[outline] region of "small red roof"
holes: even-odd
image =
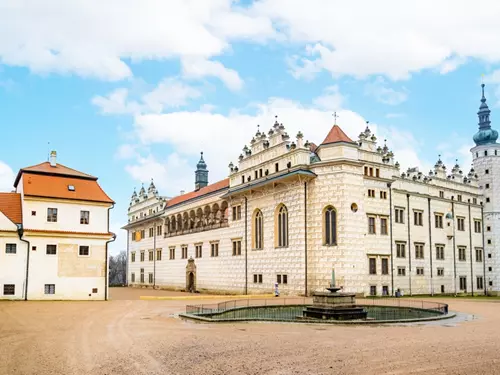
[[[190,192],[182,195],[177,196],[171,199],[167,203],[167,208],[192,199],[196,198],[224,189],[229,188],[229,179],[222,180],[202,188],[197,191]]]
[[[15,224],[22,224],[22,213],[21,198],[21,194],[15,193],[0,193],[0,211],[10,220]]]
[[[333,143],[340,142],[354,143],[344,132],[338,125],[334,125],[323,142],[322,141],[322,145]]]
[[[23,191],[25,196],[29,196],[78,200],[108,203],[114,203],[112,199],[104,192],[96,180],[92,179],[75,178],[60,176],[56,176],[48,174],[34,174],[29,172],[24,174],[23,183]]]
[[[88,179],[97,180],[97,177],[75,170],[58,163],[54,166],[50,166],[50,162],[44,162],[39,164],[21,169],[18,174],[15,181],[14,185],[16,188],[18,184],[21,177],[22,173],[27,172],[29,173],[58,175],[69,177],[74,177]]]
[[[314,153],[316,152],[316,150],[318,147],[315,143],[311,142],[310,143],[310,151]]]

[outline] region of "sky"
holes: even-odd
[[[1,0],[0,5],[0,127],[2,131],[0,154],[0,191],[10,191],[18,169],[47,161],[48,150],[57,150],[59,163],[99,177],[100,186],[117,202],[111,216],[111,230],[119,235],[112,247],[113,254],[126,249],[126,235],[120,228],[126,223],[131,193],[153,179],[161,195],[170,196],[194,189],[194,172],[201,150],[208,166],[210,183],[227,177],[229,161],[237,164],[239,154],[258,129],[268,131],[277,117],[293,138],[300,129],[308,141],[320,144],[334,123],[333,112],[338,114],[337,123],[355,141],[368,122],[381,143],[385,139],[404,169],[417,166],[426,173],[440,156],[450,169],[457,158],[464,171],[470,170],[472,137],[477,130],[477,115],[483,79],[494,128],[500,103],[500,2],[483,0],[480,6],[470,1],[453,0],[406,2],[399,1],[275,0],[247,1],[213,0],[45,0]]]

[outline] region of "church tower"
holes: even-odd
[[[202,188],[208,185],[208,173],[207,166],[203,158],[203,152],[201,152],[201,156],[199,161],[197,164],[197,169],[195,172],[195,191],[197,191]]]
[[[479,126],[479,130],[473,137],[476,146],[471,149],[473,160],[473,166],[478,178],[478,184],[483,193],[483,208],[484,252],[486,268],[485,279],[487,290],[493,294],[500,294],[500,177],[500,145],[496,142],[498,138],[498,132],[491,128],[490,113],[484,93],[485,84],[482,84],[482,93],[481,104],[478,112]]]

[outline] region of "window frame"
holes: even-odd
[[[55,244],[46,244],[46,255],[50,255],[52,256],[57,255],[57,245]],[[50,252],[49,254],[49,246],[53,247],[55,248],[54,252]]]
[[[3,284],[3,295],[6,296],[15,296],[15,288],[16,284]],[[10,290],[12,289],[12,291],[10,294]],[[5,291],[7,290],[8,292]]]
[[[17,243],[6,243],[5,246],[5,254],[8,255],[16,255],[17,253]]]
[[[276,240],[275,247],[278,248],[289,248],[289,218],[287,206],[283,204],[279,204],[276,209],[276,213],[275,215],[276,219],[275,229],[276,227],[275,236]]]
[[[90,247],[89,245],[79,245],[78,252],[78,256],[81,257],[90,257],[91,252]],[[82,248],[87,248],[87,254],[82,254]]]
[[[377,275],[377,261],[376,257],[369,257],[369,275]]]
[[[252,220],[252,250],[263,250],[264,246],[264,220],[262,211],[258,207],[254,212]]]
[[[54,223],[58,222],[58,210],[59,209],[50,207],[48,208],[47,209],[47,222],[50,223]]]
[[[329,205],[324,208],[323,213],[323,246],[337,246],[337,211],[333,205]]]
[[[90,211],[84,210],[80,210],[80,224],[83,225],[89,225],[90,223]]]
[[[55,295],[55,284],[44,284],[44,295]]]

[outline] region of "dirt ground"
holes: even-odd
[[[182,295],[178,293],[118,288],[110,290],[111,302],[0,302],[0,374],[96,374],[322,374],[500,374],[500,304],[493,301],[474,301],[459,299],[441,300],[450,304],[450,310],[466,313],[470,321],[404,326],[338,326],[274,323],[207,324],[184,321],[174,315],[185,310],[185,304],[198,304],[204,301],[176,300],[149,301],[139,300],[140,295]]]

